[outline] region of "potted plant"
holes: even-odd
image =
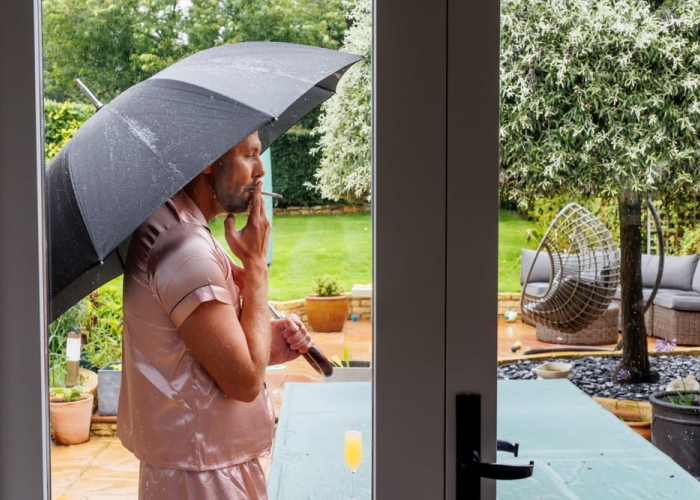
[[[646,439],[647,441],[651,441],[651,416],[652,412],[650,403],[631,400],[620,400],[608,398],[602,398],[596,397],[595,400],[605,408],[623,421],[626,425]]]
[[[79,444],[88,441],[90,436],[91,421],[93,406],[93,395],[86,392],[82,385],[72,387],[55,387],[50,389],[50,421],[53,432],[53,436],[56,442],[63,445]]]
[[[313,288],[315,293],[305,296],[305,303],[308,320],[313,330],[317,332],[335,332],[342,331],[349,314],[350,304],[350,295],[345,293],[336,276],[326,275],[321,276],[315,276],[313,279]]]
[[[327,380],[334,382],[342,382],[351,381],[355,382],[372,380],[372,375],[371,362],[367,360],[349,360],[349,348],[345,345],[342,361],[337,355],[331,356],[330,361],[334,366],[333,375]]]
[[[700,480],[700,391],[694,390],[673,390],[654,393],[649,397],[652,408],[651,443],[665,453],[677,463],[696,478]]]

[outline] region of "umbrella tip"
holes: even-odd
[[[75,80],[83,94],[90,100],[98,111],[103,105],[79,78],[76,78]]]

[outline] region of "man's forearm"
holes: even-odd
[[[270,321],[268,307],[268,270],[266,264],[246,267],[246,287],[244,295],[240,320],[242,328],[248,344],[251,359],[257,369],[264,371],[269,361],[271,343],[270,332]]]

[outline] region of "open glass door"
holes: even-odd
[[[497,119],[497,104],[483,94],[497,77],[498,6],[482,0],[471,6],[440,0],[434,3],[379,0],[375,3],[376,97],[375,141],[376,189],[374,330],[378,331],[375,347],[375,449],[374,498],[455,498],[454,401],[458,391],[479,391],[482,395],[482,459],[495,458],[495,322],[497,139],[495,126],[486,125]],[[2,7],[3,42],[1,46],[3,66],[12,62],[12,71],[0,71],[2,96],[12,95],[13,108],[5,108],[9,100],[2,98],[3,183],[2,228],[14,236],[2,239],[2,331],[32,333],[0,336],[3,380],[22,380],[26,398],[17,399],[12,391],[3,391],[2,417],[9,431],[2,453],[2,498],[48,498],[48,416],[42,340],[44,324],[40,181],[42,149],[39,139],[40,107],[39,2],[3,2]],[[487,484],[481,496],[488,499],[494,489]],[[19,164],[31,165],[20,172]],[[22,279],[11,278],[21,272]]]

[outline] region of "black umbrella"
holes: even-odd
[[[301,118],[334,94],[338,81],[347,69],[362,58],[354,54],[301,45],[271,42],[249,42],[221,46],[199,52],[180,61],[127,90],[99,109],[78,131],[47,167],[49,258],[49,321],[53,320],[92,291],[122,273],[130,235],[153,212],[210,164],[237,143],[257,130],[264,150]]]
[[[264,150],[301,118],[334,94],[338,82],[345,71],[362,57],[348,53],[301,45],[270,42],[249,42],[221,46],[199,52],[176,63],[124,92],[103,107],[82,126],[48,166],[49,301],[51,321],[93,290],[122,273],[125,253],[131,233],[162,204],[226,151],[257,129]]]

